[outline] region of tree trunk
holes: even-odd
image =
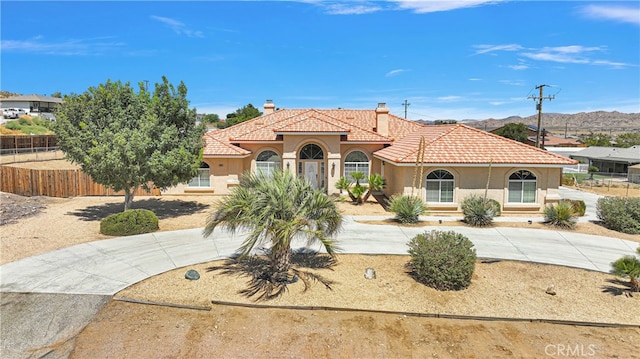
[[[136,188],[133,188],[133,190],[130,188],[125,188],[124,190],[125,194],[124,209],[124,211],[126,211],[130,209],[133,201],[134,196],[133,192],[134,193]]]
[[[291,251],[289,247],[283,247],[281,248],[272,248],[272,266],[273,270],[272,277],[276,282],[285,282],[289,280],[288,274],[290,267],[290,261]]]

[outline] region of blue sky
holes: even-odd
[[[270,1],[207,1],[185,2],[153,1],[62,2],[5,1],[1,1],[1,90],[25,94],[80,93],[109,79],[137,84],[142,81],[159,82],[164,74],[174,85],[183,80],[188,89],[188,98],[199,113],[217,113],[222,117],[249,102],[260,108],[266,99],[272,99],[279,108],[339,108],[372,109],[384,101],[394,114],[404,116],[403,101],[409,102],[408,119],[478,119],[536,115],[535,102],[527,96],[539,94],[535,87],[545,83],[544,96],[556,95],[554,99],[543,103],[543,112],[574,113],[601,110],[640,113],[640,1],[573,1]]]

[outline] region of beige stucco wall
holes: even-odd
[[[168,189],[162,192],[162,194],[170,195],[175,194],[219,194],[223,195],[229,193],[230,189],[238,184],[239,177],[245,170],[247,160],[242,158],[206,158],[202,160],[210,166],[210,176],[211,188],[189,188],[186,183]]]
[[[454,175],[454,203],[427,203],[432,214],[443,213],[461,213],[460,204],[464,198],[472,194],[478,194],[484,196],[486,190],[488,197],[496,200],[503,205],[503,213],[538,213],[542,212],[546,204],[557,202],[560,198],[558,194],[558,188],[562,170],[558,168],[510,167],[492,167],[488,191],[486,189],[489,172],[489,167],[470,167],[424,166],[422,190],[413,189],[413,193],[426,199],[425,184],[426,175],[433,170],[441,169],[446,170]],[[508,195],[508,178],[515,171],[521,169],[530,170],[536,175],[538,188],[536,195],[536,203],[529,204],[513,203],[507,203]],[[384,176],[387,183],[385,194],[389,197],[396,193],[411,194],[412,190],[415,167],[401,167],[386,163],[384,167]],[[419,179],[416,179],[416,187],[419,186]]]

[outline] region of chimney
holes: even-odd
[[[263,114],[264,115],[268,115],[274,112],[275,110],[275,105],[272,100],[266,100],[266,102],[263,106],[264,109]]]
[[[375,111],[376,113],[376,130],[380,135],[387,136],[389,135],[389,110],[386,106],[386,103],[378,103],[378,106]]]

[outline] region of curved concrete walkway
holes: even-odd
[[[112,295],[133,284],[154,275],[178,268],[209,261],[226,258],[232,255],[244,239],[243,235],[230,236],[227,232],[218,229],[208,238],[202,238],[202,228],[168,232],[162,232],[90,242],[23,259],[0,266],[0,291],[7,292]],[[613,238],[558,231],[500,227],[483,229],[442,224],[428,227],[403,227],[391,225],[358,224],[356,220],[364,217],[347,216],[337,239],[343,253],[407,255],[407,242],[417,234],[432,229],[456,231],[468,237],[475,245],[478,257],[526,261],[561,265],[605,272],[609,271],[611,262],[625,255],[632,255],[640,244],[636,242]],[[293,248],[305,247],[305,240],[295,242]],[[319,250],[319,244],[309,248]],[[380,219],[389,217],[366,217]]]

